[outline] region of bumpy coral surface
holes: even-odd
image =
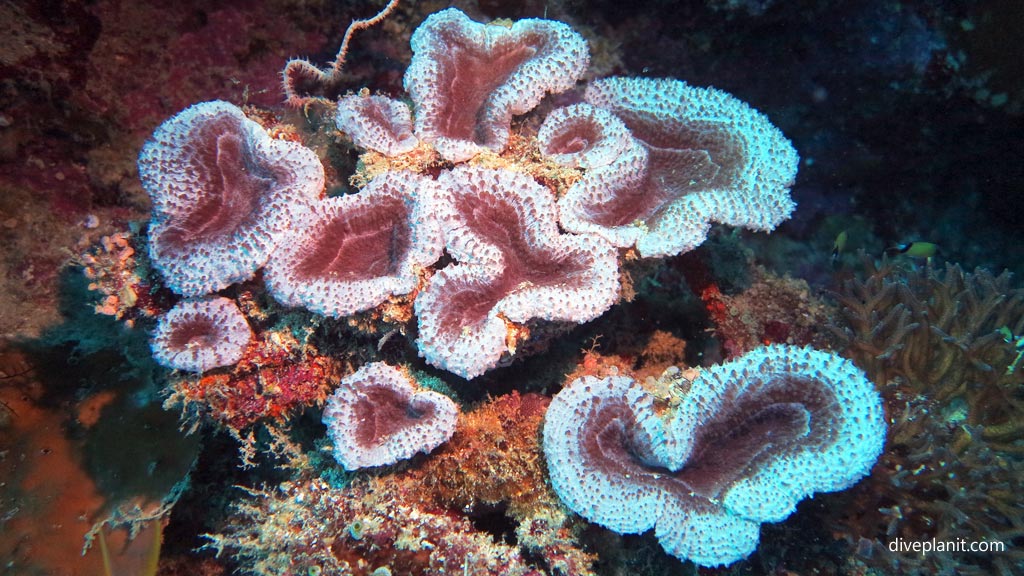
[[[305,307],[320,314],[338,317],[369,309],[384,302],[388,297],[407,294],[417,287],[421,270],[438,260],[442,249],[440,231],[435,219],[425,212],[429,208],[416,195],[429,197],[435,184],[429,179],[410,172],[389,172],[378,177],[357,194],[328,198],[313,206],[299,227],[283,236],[282,247],[270,258],[265,277],[269,289],[276,299],[288,305]]]
[[[633,227],[637,249],[645,256],[669,255],[687,251],[704,242],[711,221],[769,232],[789,216],[795,206],[787,193],[796,176],[798,157],[790,142],[761,114],[726,93],[710,88],[694,88],[680,81],[633,78],[610,78],[595,81],[586,89],[585,100],[618,116],[647,151],[647,163],[631,159],[628,171],[617,166],[614,173],[603,172],[583,179],[566,197],[562,224],[571,230],[601,232],[602,227],[611,229],[610,236],[628,238],[621,227]]]
[[[168,367],[195,372],[203,372],[220,367],[233,365],[241,359],[252,338],[252,332],[245,318],[233,300],[221,297],[183,300],[160,319],[154,333],[151,345],[154,357],[158,362]]]
[[[792,514],[798,501],[816,492],[843,490],[867,474],[883,448],[885,429],[881,401],[872,384],[851,363],[827,353],[782,346],[762,348],[729,363],[709,369],[689,384],[689,391],[671,411],[659,414],[652,397],[628,377],[580,378],[555,396],[545,418],[544,447],[554,488],[570,508],[586,518],[623,534],[653,529],[667,552],[703,565],[729,564],[750,554],[757,546],[760,522],[777,522]]]
[[[414,57],[406,72],[404,84],[415,105],[417,135],[422,139],[433,143],[442,156],[451,161],[464,161],[487,149],[499,152],[507,146],[512,116],[526,113],[535,107],[545,94],[561,92],[572,88],[590,63],[586,41],[568,26],[556,21],[536,19],[519,20],[510,27],[474,22],[459,10],[449,9],[431,15],[418,27],[411,40]]]
[[[556,206],[548,191],[526,176],[514,172],[468,167],[458,167],[439,178],[440,193],[432,210],[441,221],[448,251],[459,263],[439,272],[416,301],[420,331],[419,348],[426,361],[470,379],[492,368],[509,348],[510,321],[521,324],[533,319],[583,322],[597,317],[617,300],[619,287],[616,254],[611,246],[598,237],[561,234],[558,230]]]
[[[251,277],[276,247],[281,233],[292,225],[322,191],[324,184],[323,168],[314,152],[296,143],[272,139],[260,125],[246,118],[240,109],[226,102],[207,102],[191,106],[160,126],[143,148],[138,163],[143,185],[154,203],[150,235],[150,255],[169,287],[186,296],[203,295]]]
[[[427,390],[417,391],[410,376],[400,369],[379,362],[366,365],[355,373],[343,379],[335,392],[328,400],[322,417],[334,444],[334,457],[347,470],[392,464],[411,457],[419,452],[428,453],[450,438],[455,430],[458,408],[451,399],[439,393]]]
[[[412,117],[408,106],[403,102],[377,95],[351,95],[339,99],[336,120],[338,129],[348,134],[357,146],[370,149],[388,156],[395,156],[409,152],[416,147],[418,141],[413,132]]]

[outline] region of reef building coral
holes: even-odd
[[[153,203],[149,243],[151,259],[169,287],[185,296],[203,296],[249,278],[265,264],[283,232],[298,220],[324,189],[323,167],[312,151],[294,142],[272,139],[263,127],[246,117],[240,109],[226,102],[207,102],[191,106],[160,126],[143,148],[138,161],[140,178]]]
[[[196,105],[163,124],[140,156],[140,169],[155,206],[151,234],[152,257],[172,288],[188,296],[207,293],[247,279],[263,265],[270,293],[286,306],[303,307],[323,315],[341,317],[373,309],[391,298],[408,296],[418,317],[418,351],[428,362],[466,378],[477,377],[513,357],[540,325],[579,324],[598,317],[618,301],[620,251],[635,245],[642,256],[664,256],[691,249],[702,241],[711,220],[769,230],[792,211],[788,190],[796,171],[796,154],[787,140],[762,116],[726,93],[692,88],[673,80],[647,81],[618,78],[593,82],[585,94],[588,103],[553,112],[538,141],[548,157],[530,159],[508,150],[514,116],[530,112],[546,94],[567,91],[581,78],[590,60],[585,40],[567,25],[549,20],[525,20],[509,25],[475,23],[456,9],[430,15],[412,36],[413,57],[404,79],[415,117],[401,101],[365,93],[341,98],[336,122],[359,145],[393,159],[406,170],[381,169],[358,193],[323,199],[324,171],[312,151],[295,142],[270,138],[260,126],[223,102]],[[533,177],[538,162],[565,164],[562,183]],[[401,156],[422,154],[419,139],[449,163],[400,162]],[[454,262],[435,266],[441,241]],[[551,191],[565,188],[576,182],[561,199]],[[630,168],[624,171],[618,157],[629,159]]]
[[[586,518],[621,533],[637,533],[652,529],[668,553],[707,566],[730,564],[752,553],[758,543],[760,523],[781,521],[793,512],[798,501],[814,493],[846,489],[868,473],[882,450],[886,430],[881,400],[872,383],[852,363],[828,353],[787,346],[768,346],[704,371],[693,381],[677,406],[659,413],[652,396],[625,376],[583,377],[569,384],[555,396],[545,418],[543,444],[554,489],[571,509]]]
[[[411,457],[418,452],[428,453],[451,437],[455,430],[458,408],[452,400],[438,392],[415,389],[413,379],[404,371],[380,362],[366,365],[342,380],[334,394],[328,400],[322,417],[333,443],[335,459],[347,470],[392,464]]]

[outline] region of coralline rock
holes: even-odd
[[[790,142],[764,116],[728,94],[711,88],[694,88],[680,81],[667,79],[611,78],[594,81],[584,93],[586,102],[608,110],[621,119],[647,154],[634,150],[625,152],[614,165],[593,171],[571,188],[560,203],[562,224],[568,231],[600,233],[620,248],[634,244],[644,257],[672,255],[693,249],[704,241],[711,221],[768,232],[789,216],[795,206],[787,191],[795,179],[798,157]]]
[[[413,133],[412,117],[408,105],[400,101],[377,95],[367,96],[351,95],[339,99],[336,120],[337,128],[349,135],[357,146],[373,150],[390,157],[401,155],[414,149],[419,142]]]
[[[543,443],[554,490],[575,513],[620,533],[640,533],[652,528],[668,553],[707,566],[729,564],[750,554],[757,546],[760,522],[779,522],[793,512],[798,501],[815,493],[846,489],[868,473],[881,452],[885,437],[885,422],[880,397],[869,380],[848,361],[828,353],[787,346],[769,346],[705,371],[690,384],[676,408],[660,414],[651,396],[629,377],[581,378],[568,385],[553,400],[546,414]]]
[[[509,27],[493,24],[485,25],[473,21],[457,9],[448,9],[429,16],[415,31],[411,40],[413,57],[404,77],[404,86],[414,102],[416,111],[415,133],[422,139],[432,143],[444,158],[453,162],[464,161],[487,149],[499,152],[507,146],[512,116],[526,113],[537,105],[546,93],[558,93],[572,88],[589,65],[589,53],[586,41],[568,26],[556,21],[537,19],[519,20]]]
[[[414,390],[412,380],[405,372],[381,362],[375,362],[364,366],[353,374],[343,379],[335,392],[327,401],[322,417],[334,446],[334,457],[347,470],[386,465],[410,458],[418,452],[428,453],[449,439],[455,431],[458,409],[451,399],[437,392]]]
[[[151,341],[152,353],[157,362],[167,367],[194,372],[203,372],[237,363],[242,357],[252,338],[252,332],[244,316],[232,300],[222,297],[210,297],[199,299],[183,300],[160,318]]]
[[[283,231],[290,227],[324,189],[324,170],[315,153],[293,141],[273,140],[259,124],[247,119],[240,109],[226,102],[215,101],[193,105],[162,124],[143,147],[138,163],[141,180],[153,203],[150,237],[150,257],[170,288],[182,295],[197,296],[217,291],[233,283],[249,279],[268,258]]]
[[[558,231],[556,206],[549,191],[524,174],[462,165],[438,177],[439,192],[430,210],[440,221],[448,252],[457,262],[434,275],[428,287],[418,297],[414,305],[419,319],[419,352],[429,363],[470,379],[494,367],[509,348],[510,323],[522,324],[532,319],[581,323],[597,317],[617,301],[619,290],[617,254],[611,245],[594,235],[565,235]]]
[[[302,306],[320,314],[338,317],[373,308],[393,296],[407,294],[416,288],[421,269],[434,263],[440,257],[443,243],[437,221],[425,211],[427,206],[416,197],[430,197],[435,184],[431,179],[411,172],[387,172],[377,177],[357,194],[329,198],[314,206],[301,227],[285,235],[279,249],[270,259],[265,270],[265,280],[270,291],[278,301],[291,306]]]

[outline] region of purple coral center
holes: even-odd
[[[184,250],[197,241],[211,241],[232,236],[252,220],[259,207],[260,198],[274,185],[274,181],[256,161],[251,152],[246,149],[246,142],[238,132],[242,129],[236,119],[227,115],[222,115],[202,129],[222,133],[215,138],[215,145],[196,150],[195,160],[198,173],[205,178],[203,189],[205,195],[199,197],[189,213],[179,219],[172,228],[167,231],[165,238],[169,246]],[[209,141],[199,137],[198,142],[203,143]]]
[[[473,207],[462,211],[465,227],[485,244],[500,247],[504,269],[491,281],[486,284],[475,279],[453,280],[446,299],[450,303],[441,310],[442,332],[458,333],[466,326],[474,326],[482,322],[501,299],[524,287],[548,286],[567,283],[572,276],[587,271],[590,264],[582,254],[564,253],[541,249],[529,244],[530,228],[519,208],[506,198],[482,191],[467,204]]]
[[[777,458],[791,452],[799,442],[800,447],[823,445],[830,441],[828,427],[809,425],[812,418],[827,421],[836,416],[829,405],[835,400],[807,379],[781,375],[763,390],[743,397],[726,409],[716,412],[710,420],[701,423],[686,464],[677,471],[669,470],[655,456],[651,446],[642,438],[632,436],[629,431],[638,430],[637,417],[624,399],[603,403],[592,410],[579,437],[583,439],[586,459],[611,476],[632,478],[641,483],[656,486],[673,494],[675,498],[717,500],[737,481],[754,473],[769,458]]]
[[[513,72],[539,52],[546,38],[539,34],[526,34],[491,47],[479,47],[464,41],[460,32],[442,28],[440,33],[449,49],[445,52],[438,51],[438,66],[441,71],[440,78],[447,88],[438,92],[438,97],[443,99],[439,115],[443,122],[440,132],[448,137],[468,140],[484,145],[491,143],[491,136],[481,116],[489,109],[484,105],[497,88],[503,84]]]
[[[399,274],[400,265],[411,245],[410,232],[408,225],[409,209],[400,198],[380,197],[372,207],[362,210],[341,212],[339,216],[327,222],[320,233],[314,239],[315,243],[295,268],[298,275],[305,278],[321,277],[348,280],[363,280]]]
[[[354,437],[355,443],[368,449],[374,448],[381,445],[400,431],[414,426],[433,417],[435,410],[434,404],[427,400],[413,398],[388,385],[365,385],[359,392],[359,397],[354,406],[354,413],[359,415]]]

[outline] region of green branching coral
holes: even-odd
[[[862,561],[907,573],[944,573],[954,567],[959,574],[1012,573],[1024,564],[1024,556],[1016,544],[1024,535],[1024,506],[1013,487],[1024,472],[1024,370],[1016,365],[1016,337],[1024,331],[1024,290],[1012,287],[1009,272],[996,276],[980,268],[971,274],[952,264],[943,268],[902,266],[887,260],[877,263],[862,255],[864,277],[847,280],[836,297],[841,309],[837,323],[831,327],[845,347],[845,352],[883,390],[890,426],[886,450],[870,477],[847,496],[855,501],[834,519],[857,546]],[[993,554],[935,553],[928,555],[895,552],[888,546],[898,538],[911,541],[934,539],[945,541],[1000,541],[1007,551]]]

